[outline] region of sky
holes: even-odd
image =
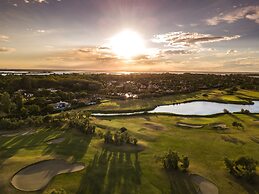
[[[110,71],[124,71],[128,72],[145,71],[193,71],[226,72],[259,72],[259,0],[0,0],[0,69],[28,69],[61,70]]]

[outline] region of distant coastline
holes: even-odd
[[[182,74],[186,73],[199,74],[215,74],[219,75],[234,74],[244,74],[252,76],[259,77],[259,72],[220,72],[200,71],[153,71],[149,72],[145,71],[132,72],[120,71],[104,71],[76,70],[52,70],[34,69],[0,69],[0,75],[42,75],[61,74],[59,75],[66,74],[111,74],[118,75],[137,74],[161,74],[165,73],[176,74]]]

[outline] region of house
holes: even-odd
[[[71,104],[67,102],[59,101],[61,102],[56,103],[54,107],[54,109],[59,110],[63,110],[71,107]]]

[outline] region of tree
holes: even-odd
[[[24,107],[22,107],[20,111],[21,116],[24,117],[28,115],[28,110]]]
[[[181,164],[180,167],[181,167],[183,171],[187,171],[187,170],[189,166],[189,158],[186,156],[182,156],[181,159],[178,155],[178,153],[171,150],[170,150],[162,156],[161,161],[163,165],[163,167],[167,170],[175,170],[179,169],[179,163]]]
[[[127,128],[123,127],[120,129],[121,134],[122,133],[123,133],[127,131]]]
[[[5,91],[1,97],[1,101],[2,109],[5,113],[9,114],[7,113],[10,113],[11,105],[11,101],[9,93],[6,92]]]
[[[232,126],[235,127],[239,128],[239,127],[243,129],[245,127],[242,125],[243,124],[235,121],[233,123],[232,121]]]
[[[178,165],[179,157],[177,153],[172,151],[173,150],[169,150],[168,153],[165,154],[163,160],[163,165],[165,169],[178,169]]]
[[[20,112],[21,112],[21,110],[23,107],[23,97],[21,93],[17,93],[16,95],[15,93],[14,102],[16,103],[17,111]]]
[[[49,114],[50,112],[51,114],[54,110],[54,109],[53,105],[49,104],[44,108],[44,112]]]
[[[112,135],[110,131],[107,131],[104,136],[104,139],[105,143],[113,143]]]
[[[37,105],[33,104],[33,105],[28,106],[28,110],[30,114],[35,115],[39,114],[40,112],[40,107]]]
[[[189,158],[187,157],[183,157],[182,162],[182,167],[185,172],[188,168],[189,166]]]
[[[138,140],[135,138],[133,138],[133,144],[136,145],[137,145]]]
[[[20,85],[21,83],[20,88],[22,88],[30,91],[32,88],[32,81],[30,77],[26,76],[22,77],[22,79],[20,81]]]

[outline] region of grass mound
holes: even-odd
[[[11,180],[11,184],[17,189],[23,191],[35,191],[40,190],[46,186],[50,181],[52,178],[59,174],[68,173],[79,171],[85,168],[84,164],[77,163],[71,164],[70,164],[63,160],[44,160],[46,161],[41,161],[30,165],[23,168],[14,175]]]

